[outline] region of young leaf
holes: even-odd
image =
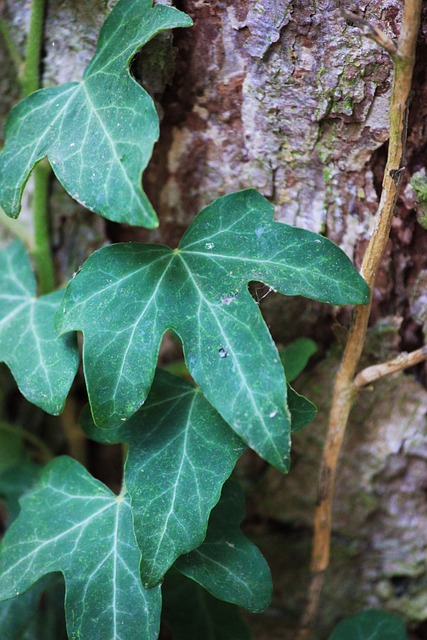
[[[240,615],[237,607],[212,597],[208,592],[193,581],[186,578],[173,569],[166,576],[162,587],[163,605],[162,615],[172,632],[172,640],[199,640],[203,639],[216,640],[251,640],[251,635]]]
[[[87,207],[109,219],[152,228],[157,226],[157,217],[141,186],[141,176],[151,156],[153,146],[158,137],[158,117],[152,100],[143,88],[129,75],[129,62],[138,50],[158,33],[166,29],[192,25],[189,17],[173,8],[161,5],[152,6],[152,0],[120,0],[106,20],[101,31],[95,55],[85,71],[82,82],[37,91],[20,103],[12,110],[5,127],[6,142],[0,158],[0,204],[8,215],[15,218],[19,215],[22,191],[35,164],[47,156],[57,177],[72,197]]]
[[[272,592],[272,579],[267,563],[258,549],[240,532],[240,523],[244,516],[243,495],[240,486],[230,480],[224,486],[220,501],[212,512],[205,542],[197,549],[178,559],[174,566],[182,573],[204,587],[216,598],[244,607],[253,612],[263,611],[270,603]]]
[[[285,375],[288,382],[292,382],[305,368],[310,358],[317,350],[317,345],[313,340],[306,338],[298,338],[291,343],[279,352],[281,360],[285,370]]]
[[[367,610],[358,613],[345,619],[340,622],[329,637],[329,640],[407,640],[408,637],[403,623],[397,616],[387,611],[371,610]]]
[[[5,362],[10,369],[22,394],[30,401],[48,413],[56,415],[62,411],[67,395],[78,367],[78,356],[76,336],[72,335],[59,338],[54,329],[54,317],[62,301],[64,292],[59,291],[36,298],[36,283],[29,259],[23,246],[19,241],[15,241],[0,252],[0,361]]]
[[[66,605],[67,627],[70,639],[93,640],[140,638],[153,640],[157,638],[161,605],[159,587],[148,590],[143,589],[139,573],[140,555],[134,535],[131,508],[127,497],[114,495],[108,488],[93,478],[77,461],[61,456],[46,466],[36,487],[22,498],[20,515],[7,531],[0,552],[0,601],[14,597],[26,591],[43,575],[59,571],[64,575],[67,590]]]
[[[369,289],[344,253],[326,238],[273,221],[273,206],[254,190],[248,190],[221,197],[201,212],[184,236],[178,249],[173,251],[161,245],[121,244],[111,246],[94,253],[68,287],[62,311],[58,316],[59,331],[81,330],[84,334],[84,366],[90,402],[95,422],[101,426],[115,426],[135,412],[147,396],[153,377],[162,334],[171,327],[183,341],[185,358],[189,371],[209,401],[247,444],[279,469],[287,470],[289,465],[290,421],[286,405],[286,388],[283,370],[278,354],[258,307],[248,292],[247,283],[252,280],[262,281],[287,295],[303,295],[335,304],[362,304],[368,301]]]
[[[143,558],[141,569],[144,586],[149,587],[159,582],[178,556],[199,546],[204,540],[210,512],[219,499],[223,484],[231,473],[238,458],[244,450],[244,445],[206,400],[197,388],[186,381],[158,370],[148,398],[144,406],[120,428],[107,430],[96,427],[86,413],[83,422],[83,427],[88,436],[102,442],[129,442],[129,449],[125,469],[125,484],[130,496],[136,536]]]

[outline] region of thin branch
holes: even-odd
[[[380,29],[358,14],[351,12],[341,8],[341,14],[346,21],[351,23],[359,29],[363,35],[373,40],[387,52],[388,52],[392,59],[399,54],[398,46],[396,42],[392,39]]]
[[[314,520],[313,546],[311,563],[312,581],[309,591],[309,597],[298,634],[298,640],[306,640],[310,635],[318,610],[324,573],[329,564],[332,517],[332,506],[337,464],[341,449],[349,414],[357,393],[357,388],[354,382],[355,373],[364,345],[370,312],[370,305],[356,307],[353,322],[338,373],[335,382],[327,432],[321,463],[317,503]],[[393,54],[394,76],[390,107],[390,134],[388,155],[382,187],[382,193],[376,218],[375,227],[363,260],[362,273],[370,288],[372,297],[375,279],[388,238],[398,195],[403,171],[403,160],[406,142],[407,116],[415,54],[416,39],[419,28],[422,0],[406,0],[403,13],[402,28],[397,47],[397,54]]]
[[[371,383],[385,376],[413,366],[427,359],[427,346],[423,347],[410,353],[401,353],[395,358],[387,362],[365,368],[357,375],[354,381],[354,385],[358,390]]]
[[[70,456],[79,461],[82,465],[87,466],[87,458],[88,454],[87,449],[87,439],[84,433],[77,423],[76,414],[76,408],[71,397],[69,396],[66,401],[63,412],[60,417],[62,427],[68,442],[68,452]]]

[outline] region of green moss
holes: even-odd
[[[417,218],[419,223],[423,228],[427,229],[427,178],[424,168],[422,170],[414,174],[411,179],[410,183],[416,193],[418,200],[419,209],[417,213]]]
[[[425,174],[425,170],[421,170],[413,175],[410,181],[411,184],[417,194],[419,201],[426,205],[427,205],[427,177]]]
[[[348,97],[344,100],[342,108],[343,112],[347,115],[351,115],[353,112],[354,106],[354,102],[352,98]]]
[[[323,169],[323,179],[325,183],[329,183],[331,180],[333,176],[333,172],[330,167],[324,166]]]

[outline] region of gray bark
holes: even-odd
[[[340,245],[358,265],[370,233],[378,202],[387,139],[391,68],[387,55],[343,20],[334,0],[184,0],[174,3],[194,17],[195,27],[175,33],[173,50],[167,37],[143,51],[135,69],[158,103],[163,119],[161,137],[145,177],[145,187],[161,219],[160,229],[151,231],[108,225],[72,202],[57,185],[53,191],[55,246],[58,274],[67,278],[92,250],[110,239],[154,241],[174,245],[200,208],[224,193],[253,186],[273,202],[278,220],[324,233]],[[426,578],[426,512],[427,442],[425,368],[418,367],[416,374],[397,376],[362,394],[354,411],[342,457],[335,510],[333,567],[323,603],[318,638],[325,638],[334,621],[365,606],[387,607],[404,616],[413,627],[427,619]],[[270,558],[277,584],[272,608],[264,616],[250,619],[258,638],[293,638],[306,584],[315,483],[333,370],[338,357],[327,355],[302,381],[302,391],[320,405],[319,419],[294,440],[295,465],[286,479],[249,457],[240,465],[239,473],[252,491],[252,510],[262,524],[252,530]],[[420,41],[420,62],[416,70],[404,189],[375,290],[372,336],[365,363],[377,363],[396,351],[420,347],[427,322],[426,275],[427,234],[422,198],[408,180],[425,165],[427,97],[424,57],[425,45]],[[98,30],[109,7],[105,1],[52,0],[48,4],[43,82],[45,86],[79,79],[94,50]],[[263,311],[276,339],[283,344],[300,335],[314,337],[326,352],[336,340],[331,325],[339,336],[350,315],[300,300],[284,301],[271,293],[263,302]],[[397,0],[358,1],[356,8],[393,38],[398,34],[402,7]],[[17,43],[22,49],[28,20],[28,2],[8,0],[1,6]],[[18,94],[4,47],[0,49],[0,64],[6,71],[1,81],[0,114],[3,118]],[[173,85],[166,86],[175,65]]]

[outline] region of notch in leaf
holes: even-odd
[[[245,515],[243,491],[236,482],[230,480],[224,485],[220,501],[212,512],[205,541],[199,548],[178,559],[174,566],[182,573],[204,587],[215,597],[230,603],[239,605],[253,612],[261,612],[270,604],[272,593],[272,577],[266,561],[259,550],[240,530],[240,524]]]
[[[7,531],[0,550],[0,601],[16,597],[30,589],[43,575],[58,571],[64,575],[66,586],[66,618],[69,637],[85,640],[104,639],[126,640],[130,638],[158,639],[161,604],[160,586],[147,590],[143,588],[139,572],[141,558],[134,535],[132,516],[129,500],[126,496],[113,494],[106,486],[92,477],[78,462],[67,457],[58,457],[45,467],[35,488],[22,498],[20,515]]]
[[[158,117],[152,100],[145,90],[129,75],[129,63],[136,52],[158,33],[166,29],[191,26],[192,22],[187,15],[171,7],[160,5],[152,6],[152,0],[120,0],[106,20],[101,30],[95,55],[84,72],[82,81],[37,91],[18,104],[12,111],[5,126],[5,145],[0,157],[0,204],[9,216],[15,218],[19,215],[23,189],[35,164],[47,156],[58,179],[73,198],[86,207],[111,220],[152,228],[158,226],[157,217],[141,185],[142,174],[151,156],[153,146],[159,136]]]
[[[64,291],[58,291],[36,298],[36,283],[29,259],[24,247],[19,241],[15,241],[0,252],[0,361],[5,363],[10,369],[22,394],[31,402],[50,414],[57,415],[62,411],[67,395],[76,373],[79,359],[75,334],[58,338],[54,328],[54,317],[62,302]]]
[[[173,568],[167,575],[162,587],[163,603],[162,615],[166,621],[166,625],[172,630],[173,640],[199,640],[204,637],[213,640],[252,640],[252,637],[236,606],[217,599],[195,582],[187,578]]]
[[[154,375],[161,339],[167,329],[173,329],[183,342],[184,355],[188,370],[209,401],[247,444],[277,468],[287,470],[289,466],[290,434],[290,417],[286,404],[286,382],[279,355],[257,305],[248,291],[248,281],[261,281],[285,295],[299,295],[334,304],[366,304],[369,299],[369,289],[346,255],[329,240],[314,233],[273,221],[273,206],[256,191],[246,190],[219,198],[199,214],[174,251],[164,246],[133,243],[113,245],[95,252],[68,286],[63,307],[56,320],[60,333],[77,329],[84,333],[83,361],[92,413],[96,424],[105,427],[115,427],[134,413],[146,399]]]
[[[223,484],[230,475],[245,446],[207,401],[199,390],[186,381],[158,369],[148,398],[144,406],[119,428],[103,429],[95,426],[87,411],[83,415],[83,427],[88,437],[101,442],[113,443],[127,441],[129,446],[125,469],[125,484],[130,497],[137,541],[142,555],[141,573],[144,585],[150,587],[158,583],[177,558],[199,546],[204,540],[211,510],[218,502]]]

